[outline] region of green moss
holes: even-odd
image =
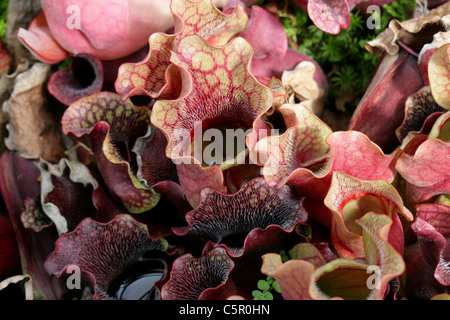
[[[373,14],[380,27],[371,29],[367,27],[367,18],[362,13],[355,10],[351,12],[351,23],[349,28],[336,35],[326,33],[317,28],[309,18],[307,12],[299,7],[292,1],[280,1],[279,13],[279,19],[285,30],[292,47],[298,46],[298,50],[308,55],[320,64],[327,77],[329,85],[329,93],[326,104],[334,109],[337,99],[343,98],[354,106],[363,94],[375,71],[378,58],[370,54],[365,48],[365,43],[373,39],[387,27],[391,19],[395,18],[401,21],[409,19],[415,5],[415,0],[399,0],[389,5],[382,6],[381,16],[376,16],[376,11]],[[268,1],[259,1],[258,4],[263,5]]]
[[[9,0],[1,0],[0,3],[0,36],[5,43],[6,43],[6,39],[7,21],[7,15]]]

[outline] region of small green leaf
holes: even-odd
[[[261,297],[262,296],[262,292],[258,290],[253,290],[252,292],[252,296],[256,299]]]
[[[281,290],[277,281],[274,281],[272,285],[273,288],[276,292],[281,293]]]
[[[273,295],[269,292],[265,292],[263,296],[263,299],[266,300],[273,300]]]
[[[283,250],[279,252],[280,256],[281,256],[282,262],[287,262],[285,261],[289,260],[289,257],[284,250]]]
[[[268,282],[264,280],[259,280],[257,284],[258,289],[265,291],[269,290],[270,288],[270,286]]]
[[[63,61],[62,62],[58,64],[58,69],[60,70],[68,67],[70,64],[72,60],[72,57],[69,57]]]

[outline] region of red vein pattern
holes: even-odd
[[[135,95],[142,94],[147,94],[155,98],[161,95],[164,89],[170,88],[170,82],[174,81],[169,68],[170,63],[170,52],[177,50],[178,43],[185,37],[193,34],[200,36],[206,40],[211,44],[218,45],[225,45],[231,37],[245,29],[247,25],[248,18],[243,7],[238,5],[233,14],[225,15],[212,4],[210,0],[189,1],[174,0],[171,5],[171,9],[175,20],[175,35],[169,35],[162,33],[154,33],[149,38],[150,50],[146,58],[142,61],[138,63],[125,63],[119,68],[118,75],[115,86],[117,92],[125,98]]]

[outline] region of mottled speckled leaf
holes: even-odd
[[[271,136],[261,140],[257,143],[255,148],[257,152],[263,152],[268,155],[267,161],[264,165],[263,174],[269,186],[274,186],[281,187],[288,181],[294,171],[298,168],[306,168],[322,162],[328,157],[329,147],[325,140],[333,131],[307,108],[300,104],[295,105],[283,104],[279,109],[285,119],[288,129],[280,136]]]
[[[286,232],[291,232],[297,224],[306,221],[307,215],[302,206],[301,200],[297,199],[290,186],[284,186],[280,189],[271,188],[267,186],[263,177],[257,177],[242,185],[238,192],[231,194],[224,194],[209,188],[202,189],[200,203],[196,208],[185,215],[189,227],[175,229],[174,232],[179,235],[188,234],[207,241],[211,240],[217,245],[221,244],[225,245],[232,256],[241,256],[248,250],[256,250],[260,247],[276,245],[277,238],[271,238],[275,232],[269,229],[275,227]]]
[[[182,97],[176,100],[158,100],[153,107],[151,123],[163,130],[168,138],[167,156],[172,159],[192,156],[197,160],[190,163],[202,163],[201,155],[195,154],[198,148],[202,148],[202,141],[194,141],[194,148],[190,148],[195,134],[194,129],[198,127],[201,134],[203,130],[211,129],[218,125],[226,128],[246,130],[252,128],[253,121],[272,106],[273,94],[271,90],[257,81],[249,71],[249,66],[252,54],[252,48],[247,41],[239,37],[222,47],[216,47],[209,44],[196,35],[183,38],[178,47],[178,51],[173,53],[171,60],[182,69],[185,78]]]
[[[169,73],[170,57],[170,52],[175,41],[175,36],[170,36],[160,33],[156,33],[151,35],[149,39],[150,47],[150,51],[147,56],[143,61],[136,63],[125,63],[119,67],[118,74],[115,84],[115,90],[125,98],[136,95],[142,94],[146,94],[152,97],[158,97],[165,87],[170,87],[170,83],[173,79],[166,79],[178,75]]]
[[[450,65],[449,50],[450,46],[447,44],[442,46],[434,52],[429,61],[428,68],[428,75],[432,94],[436,102],[442,107],[446,109],[450,109]]]
[[[233,269],[235,264],[227,254],[226,250],[222,248],[216,248],[204,254],[199,258],[195,258],[192,254],[185,254],[174,261],[169,281],[162,287],[161,294],[163,300],[184,300],[225,299],[236,293],[236,288],[229,278],[229,274]]]
[[[45,228],[51,226],[53,223],[51,219],[44,213],[40,204],[35,200],[31,198],[26,198],[23,203],[25,207],[23,212],[21,214],[21,220],[24,227],[30,229],[35,230],[33,231],[38,232]]]
[[[212,44],[219,45],[224,45],[231,37],[245,29],[247,24],[248,18],[243,7],[239,5],[233,14],[225,15],[212,4],[210,0],[200,0],[196,1],[192,0],[174,0],[171,4],[171,8],[175,21],[175,35],[168,35],[161,33],[154,33],[149,37],[150,50],[146,58],[142,61],[138,63],[125,63],[119,69],[118,75],[115,86],[117,92],[123,96],[127,97],[138,94],[147,94],[153,97],[158,97],[164,91],[170,91],[171,81],[172,81],[168,67],[171,63],[170,58],[170,51],[176,51],[179,43],[184,37],[191,35],[198,35]]]
[[[427,117],[432,114],[438,112],[444,112],[445,110],[437,104],[432,95],[430,87],[426,86],[421,89],[416,93],[408,97],[405,104],[405,117],[402,124],[396,131],[397,138],[401,141],[406,137],[409,132],[414,131],[420,131],[422,128]]]
[[[146,225],[135,221],[129,214],[119,214],[110,223],[100,223],[88,218],[84,219],[74,231],[66,233],[59,237],[55,244],[55,249],[45,262],[44,266],[48,273],[60,277],[66,274],[70,266],[78,266],[86,277],[85,281],[95,292],[94,299],[113,299],[108,289],[110,283],[123,272],[125,268],[135,261],[147,251],[164,251],[167,244],[164,239],[153,239],[149,237]]]
[[[175,21],[175,33],[179,36],[179,40],[189,35],[197,35],[201,37],[211,44],[220,46],[226,44],[233,36],[242,31],[247,27],[248,17],[243,6],[237,5],[233,13],[228,14],[224,14],[214,6],[211,0],[172,0],[171,8]]]
[[[131,149],[138,138],[146,135],[150,124],[150,108],[135,106],[130,100],[122,101],[118,94],[107,92],[102,92],[79,100],[66,110],[61,121],[64,134],[71,133],[78,137],[88,135],[93,146],[93,150],[102,176],[111,192],[120,199],[126,208],[133,213],[141,213],[153,208],[159,201],[160,195],[152,189],[147,187],[137,179],[136,173],[135,162]]]

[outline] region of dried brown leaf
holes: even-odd
[[[400,48],[398,42],[400,41],[404,44],[417,52],[419,52],[425,44],[432,42],[434,33],[447,30],[446,20],[443,18],[450,13],[450,2],[448,2],[422,16],[419,16],[406,21],[401,22],[396,19],[391,20],[387,29],[380,33],[378,37],[373,40],[366,43],[366,49],[375,56],[380,56],[386,53],[390,55],[396,55],[399,51]]]
[[[40,0],[15,0],[9,2],[7,18],[7,29],[6,36],[8,49],[13,59],[13,66],[12,70],[16,69],[13,67],[18,65],[25,60],[35,60],[27,49],[27,48],[22,45],[17,36],[18,28],[23,28],[27,29],[31,22],[39,13],[42,9],[41,2]]]
[[[311,110],[316,115],[321,113],[323,109],[325,100],[326,90],[323,88],[315,81],[314,76],[316,72],[316,66],[311,61],[302,61],[292,70],[283,72],[281,80],[283,85],[287,90],[289,95],[289,103],[293,104],[300,102]]]
[[[14,87],[10,99],[3,104],[3,111],[8,114],[9,122],[6,126],[9,132],[9,136],[5,138],[5,143],[8,149],[18,151],[23,157],[36,159],[41,158],[54,161],[59,159],[64,156],[64,148],[61,135],[56,121],[48,108],[44,89],[51,71],[50,65],[40,63],[36,63],[28,70],[17,75],[14,81]]]

